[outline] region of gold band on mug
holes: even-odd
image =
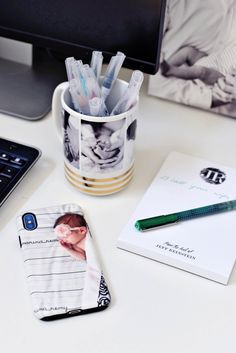
[[[108,185],[114,185],[123,180],[126,180],[133,171],[133,165],[124,173],[118,176],[107,178],[100,178],[98,179],[85,177],[80,174],[79,172],[75,171],[72,170],[69,166],[65,164],[64,166],[65,168],[65,173],[67,173],[69,177],[73,179],[77,182],[82,184],[82,185],[86,184],[91,184],[98,187],[104,187]]]
[[[133,176],[134,167],[132,164],[132,167],[124,173],[118,176],[111,178],[97,179],[93,178],[89,178],[81,176],[80,174],[73,171],[65,164],[65,175],[68,181],[75,187],[79,190],[85,193],[92,195],[106,195],[117,192],[121,190],[128,185],[131,180]]]

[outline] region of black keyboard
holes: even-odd
[[[31,168],[34,165],[41,155],[41,151],[37,148],[21,144],[20,143],[4,139],[0,137],[0,206],[4,203],[7,198]]]
[[[0,149],[0,194],[4,192],[5,190],[9,188],[10,185],[19,174],[20,173],[27,162],[27,159],[24,159],[20,156],[16,154],[12,154],[4,151]]]

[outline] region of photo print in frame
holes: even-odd
[[[154,96],[217,113],[225,116],[236,117],[236,0],[201,0],[197,1],[185,0],[167,0],[167,4],[165,18],[159,71],[156,75],[150,76],[149,81],[148,93]]]

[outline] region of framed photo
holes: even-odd
[[[155,76],[150,76],[149,81],[148,94],[156,96],[165,99],[211,111],[220,114],[232,117],[236,117],[236,0],[200,0],[196,1],[186,0],[167,0],[165,19],[161,52],[160,67],[158,72]]]

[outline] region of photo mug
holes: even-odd
[[[70,95],[68,82],[64,82],[57,86],[53,94],[52,107],[52,112],[59,135],[63,143],[64,151],[64,167],[66,179],[81,192],[93,195],[108,195],[119,191],[126,187],[132,179],[134,170],[134,157],[138,106],[138,97],[134,106],[129,110],[118,115],[101,117],[85,115],[74,110]],[[106,102],[109,112],[126,90],[128,82],[117,79]]]

